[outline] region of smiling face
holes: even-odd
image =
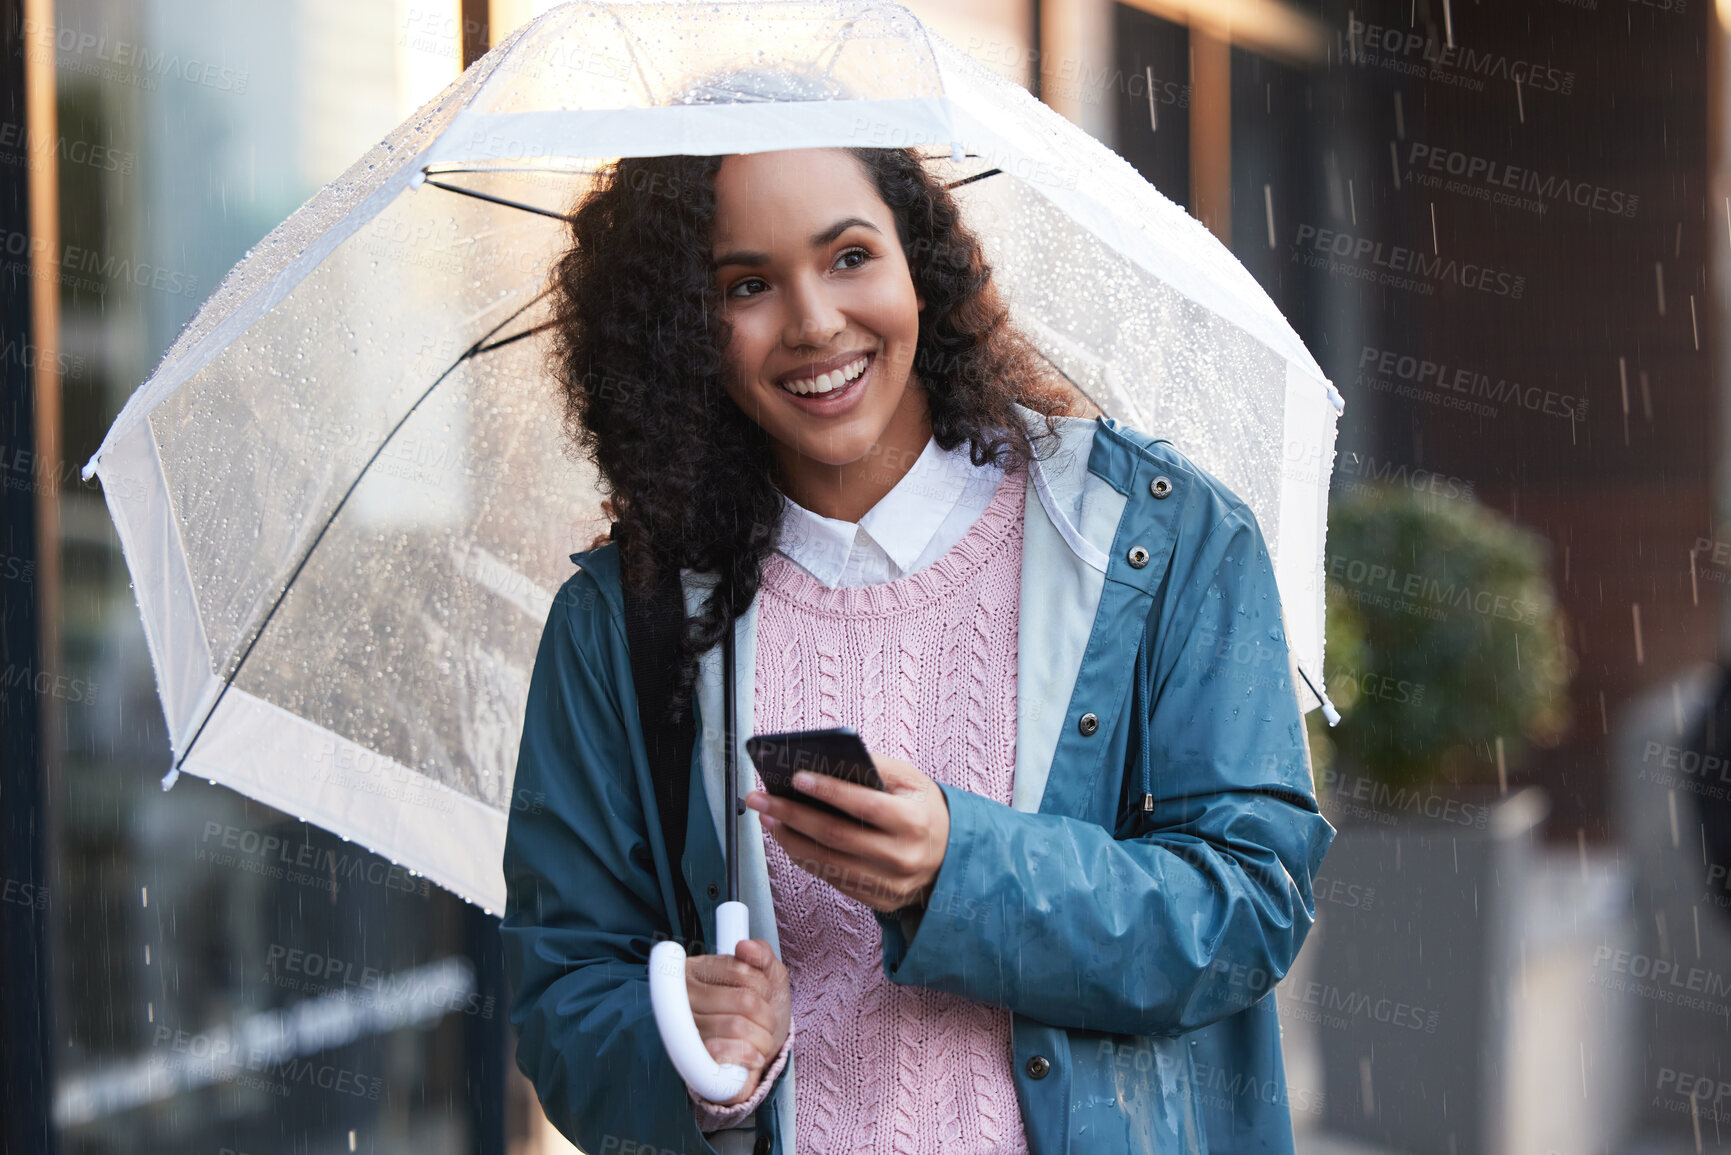
[[[859,161],[843,150],[817,149],[728,156],[716,172],[713,253],[723,312],[732,327],[724,386],[737,405],[775,440],[790,498],[829,516],[841,516],[864,501],[853,521],[890,487],[864,481],[871,458],[913,461],[931,432],[922,387],[911,371],[923,301],[915,290],[890,211]]]

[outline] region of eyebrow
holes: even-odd
[[[810,238],[810,247],[818,248],[828,245],[850,228],[860,226],[867,228],[881,235],[881,231],[871,222],[859,217],[849,217],[839,220]],[[735,250],[721,255],[713,260],[714,267],[737,265],[753,267],[769,264],[769,254],[758,251]]]

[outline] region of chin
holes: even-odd
[[[824,464],[838,467],[853,464],[868,456],[876,442],[876,437],[861,438],[859,444],[837,449],[828,449],[822,452],[805,452],[805,456]]]
[[[802,455],[812,460],[835,466],[851,464],[868,455],[881,437],[888,422],[848,422],[846,428],[830,427],[795,418],[790,423],[790,432],[796,434],[794,443]]]

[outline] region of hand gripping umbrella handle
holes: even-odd
[[[709,1053],[696,1026],[689,1002],[685,975],[686,951],[677,941],[662,941],[652,948],[648,969],[652,1007],[661,1038],[673,1065],[691,1088],[711,1102],[723,1103],[737,1095],[748,1077],[747,1069],[736,1064],[719,1064]],[[732,956],[739,942],[748,937],[748,907],[739,901],[724,902],[716,910],[718,953]]]

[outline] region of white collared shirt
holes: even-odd
[[[915,573],[941,558],[961,539],[990,503],[1005,472],[999,465],[974,466],[966,440],[953,450],[943,450],[934,438],[930,438],[909,471],[857,523],[824,517],[783,496],[784,516],[777,549],[828,588],[880,584]]]

